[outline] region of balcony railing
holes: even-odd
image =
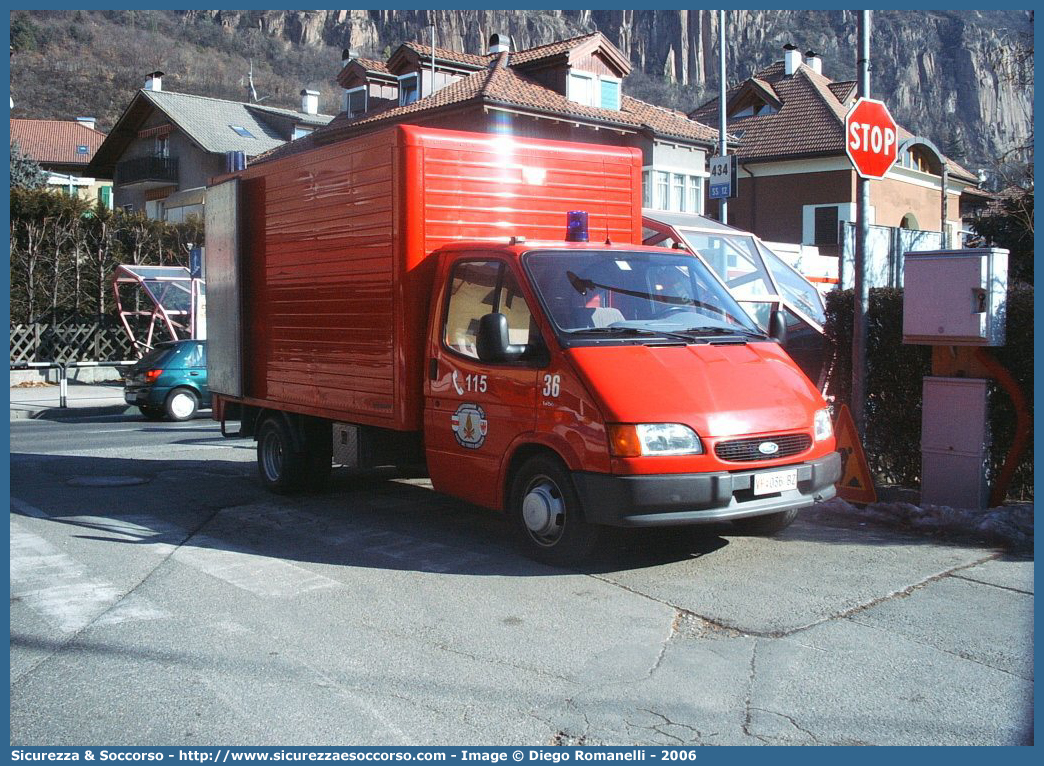
[[[143,183],[148,184],[178,184],[178,158],[152,157],[139,157],[120,162],[116,164],[114,183],[120,186]]]

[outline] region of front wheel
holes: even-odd
[[[742,535],[757,536],[769,536],[781,531],[790,525],[796,518],[798,514],[798,508],[784,511],[734,520],[731,525]]]
[[[567,470],[557,459],[542,454],[526,460],[516,473],[511,484],[510,509],[516,533],[527,554],[538,560],[558,565],[576,564],[591,554],[598,543],[600,528],[586,522],[580,501]]]

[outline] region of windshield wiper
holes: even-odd
[[[571,335],[601,334],[606,335],[669,338],[688,342],[693,339],[688,335],[670,331],[652,330],[644,328],[628,327],[619,327],[606,326],[565,331]]]
[[[697,328],[691,328],[681,331],[687,335],[697,337],[713,335],[716,336],[737,335],[746,337],[761,338],[767,338],[768,336],[761,332],[738,328],[699,327]]]

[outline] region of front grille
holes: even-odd
[[[805,451],[811,446],[812,440],[810,435],[803,433],[788,434],[750,438],[721,442],[715,446],[715,454],[720,459],[733,462],[744,462],[766,460],[788,457]],[[772,454],[765,454],[759,451],[759,446],[767,442],[778,444],[779,450]]]

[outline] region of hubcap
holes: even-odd
[[[274,481],[278,481],[281,475],[282,471],[283,454],[281,442],[277,434],[269,433],[265,436],[262,448],[262,457],[265,473],[269,480]]]
[[[522,516],[526,527],[535,540],[543,544],[553,544],[560,538],[564,528],[565,508],[560,492],[555,484],[543,476],[533,482],[522,501]]]
[[[191,395],[186,393],[176,393],[171,401],[171,411],[174,416],[179,419],[188,417],[194,412],[194,401]]]

